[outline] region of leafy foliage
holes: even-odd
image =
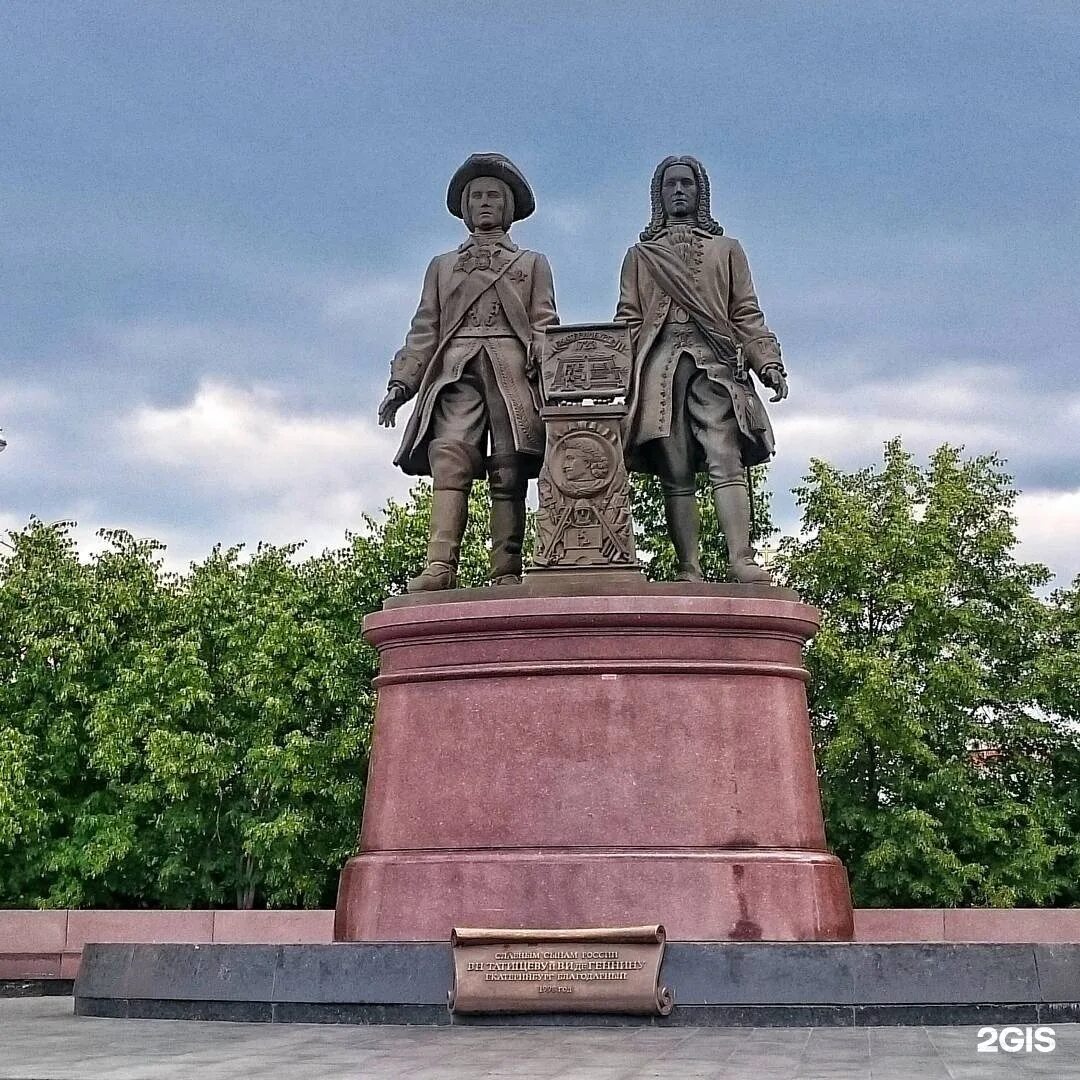
[[[846,474],[818,460],[796,495],[803,512],[803,536],[783,542],[780,566],[791,585],[824,613],[822,628],[808,650],[811,706],[829,838],[851,871],[856,902],[866,905],[1040,904],[1055,901],[1069,884],[1061,869],[1068,845],[1059,801],[1052,795],[1052,748],[1073,743],[1062,720],[1068,701],[1050,702],[1050,688],[1064,685],[1056,672],[1046,671],[1044,651],[1050,614],[1036,591],[1050,579],[1046,567],[1016,561],[1012,504],[1016,495],[996,456],[963,460],[958,450],[943,445],[921,469],[896,439],[886,445],[883,466]]]
[[[1061,737],[1050,741],[1044,750],[1051,774],[1050,801],[1058,815],[1060,856],[1056,868],[1063,885],[1054,903],[1080,906],[1080,576],[1069,587],[1054,592],[1050,598],[1046,639],[1037,662],[1036,673],[1040,700],[1046,713],[1056,719],[1062,732]]]
[[[302,560],[298,545],[262,545],[246,560],[239,549],[216,550],[182,577],[162,572],[159,545],[119,531],[103,533],[108,549],[84,562],[79,560],[68,523],[32,523],[9,537],[0,568],[0,906],[271,906],[331,904],[340,866],[355,847],[370,736],[376,655],[361,638],[361,621],[423,565],[431,490],[420,484],[405,503],[392,503],[344,548]],[[485,492],[477,486],[462,561],[463,584],[477,584],[487,575]]]
[[[298,545],[216,550],[181,576],[162,570],[160,544],[119,531],[105,533],[106,551],[81,561],[66,523],[31,522],[0,547],[0,906],[270,906],[331,904],[340,867],[355,846],[370,742],[376,655],[362,640],[361,621],[424,565],[431,492],[423,482],[333,551],[305,557]],[[1080,580],[1042,599],[1048,571],[1016,560],[1011,482],[996,457],[967,458],[946,445],[922,467],[894,440],[880,465],[847,473],[817,460],[796,495],[803,514],[801,534],[783,540],[773,569],[824,613],[822,629],[808,650],[811,713],[830,841],[848,866],[858,905],[1080,904]],[[671,578],[675,567],[656,480],[633,479],[638,544],[653,580]],[[485,487],[475,486],[461,559],[460,584],[478,586],[488,577],[488,515]],[[701,480],[703,567],[712,581],[725,578],[726,556],[705,479]],[[755,474],[755,538],[774,535],[764,469]]]

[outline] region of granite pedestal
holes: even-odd
[[[379,651],[378,702],[360,849],[340,877],[335,939],[358,942],[447,940],[454,926],[566,928],[664,923],[670,940],[837,941],[852,937],[852,913],[846,872],[826,847],[806,703],[802,648],[818,627],[818,613],[789,591],[767,587],[647,584],[638,574],[601,578],[606,594],[574,594],[579,584],[554,574],[520,586],[400,597],[364,621],[365,636]]]

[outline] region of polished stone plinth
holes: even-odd
[[[1024,1024],[1072,1022],[1080,1018],[1080,945],[900,943],[874,945],[851,943],[669,942],[659,980],[672,991],[676,1007],[668,1017],[594,1014],[450,1014],[446,1001],[454,976],[449,942],[401,943],[310,945],[89,945],[75,988],[75,1011],[82,1016],[312,1023],[609,1026],[868,1026],[906,1024]]]
[[[852,911],[845,869],[826,847],[806,704],[802,648],[818,627],[818,613],[787,590],[757,587],[647,584],[607,579],[605,595],[558,595],[566,580],[556,576],[518,587],[400,598],[364,621],[365,636],[379,651],[378,702],[360,849],[342,873],[334,932],[340,941],[447,940],[453,926],[562,928],[663,923],[671,940],[845,940],[852,935]]]

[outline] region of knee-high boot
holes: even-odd
[[[432,506],[426,569],[408,582],[408,592],[431,591],[456,587],[460,548],[467,522],[469,493],[474,476],[481,474],[482,458],[478,449],[468,444],[454,440],[435,439],[429,444],[428,455],[433,477]]]
[[[493,497],[491,511],[491,532],[492,540],[490,577],[492,585],[520,584],[523,567],[522,550],[526,519],[526,509],[524,500]]]
[[[432,495],[432,507],[426,570],[408,582],[408,592],[431,591],[456,587],[461,542],[467,522],[468,504],[468,492],[454,489],[434,489]]]
[[[493,585],[520,584],[523,569],[522,551],[526,522],[526,509],[525,500],[527,481],[517,454],[500,454],[489,457],[487,462],[491,500],[491,559],[490,580]]]
[[[672,542],[678,563],[675,581],[703,582],[703,575],[700,562],[700,516],[695,494],[677,494],[664,492],[664,503],[668,534]]]
[[[738,583],[772,584],[772,575],[755,561],[755,552],[750,543],[750,504],[748,490],[744,481],[735,481],[713,487],[719,524],[726,541],[731,575]]]

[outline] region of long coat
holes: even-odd
[[[455,251],[435,256],[425,274],[420,302],[404,344],[391,363],[390,383],[402,386],[409,397],[418,397],[394,462],[409,475],[431,475],[427,446],[434,433],[430,429],[432,412],[439,391],[459,378],[466,363],[476,354],[476,340],[457,333],[470,307],[489,289],[494,289],[514,336],[488,339],[495,376],[509,415],[518,452],[535,456],[537,469],[544,450],[545,434],[525,367],[530,345],[540,350],[545,329],[558,323],[550,265],[543,254],[519,248],[505,237],[499,261],[490,269],[468,269],[466,254],[473,241],[467,241]]]
[[[630,392],[625,446],[636,466],[643,460],[636,451],[646,442],[671,435],[672,384],[676,365],[651,354],[674,302],[653,276],[638,245],[628,250],[621,269],[619,304],[615,318],[630,325],[635,359]],[[691,261],[684,273],[697,303],[712,315],[711,322],[739,346],[746,366],[757,374],[767,365],[781,362],[778,342],[766,325],[754,289],[745,253],[736,239],[694,228]],[[774,450],[773,433],[765,409],[749,377],[741,380],[732,377],[732,368],[719,362],[704,369],[711,381],[721,384],[731,395],[740,429],[744,464],[753,465],[768,459]]]

